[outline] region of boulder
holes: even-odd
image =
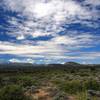
[[[90,90],[88,90],[88,94],[91,96],[95,96],[100,97],[100,91]]]

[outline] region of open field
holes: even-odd
[[[100,100],[100,94],[99,96],[100,86],[100,68],[98,65],[97,67],[91,66],[79,67],[79,65],[75,66],[70,65],[64,66],[58,65],[52,65],[54,66],[49,67],[51,66],[42,67],[38,66],[37,68],[28,67],[25,69],[26,68],[19,69],[20,67],[13,68],[9,68],[5,70],[1,68],[0,71],[0,100]]]

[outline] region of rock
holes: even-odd
[[[31,89],[31,93],[35,93],[37,89],[37,87],[35,86],[31,86],[30,91]]]
[[[95,96],[100,97],[100,91],[90,90],[88,90],[88,94],[91,96]]]
[[[54,99],[52,100],[74,100],[72,98],[68,96],[64,93],[58,92],[54,97]]]

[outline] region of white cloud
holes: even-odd
[[[20,63],[21,61],[17,59],[13,58],[14,59],[10,59],[9,62],[14,63]]]
[[[26,38],[22,35],[19,36],[15,38],[18,40],[22,40]]]
[[[71,45],[72,43],[72,45],[77,43],[77,40],[74,40],[73,37],[65,36],[59,36],[57,37],[52,39],[52,42],[56,44],[62,44]]]
[[[47,61],[51,62],[49,61],[62,60],[64,59],[69,60],[92,60],[100,58],[100,52],[85,52],[87,51],[80,52],[80,48],[89,48],[89,46],[90,44],[86,42],[88,42],[92,43],[91,42],[90,40],[88,41],[87,38],[85,42],[84,40],[85,45],[84,43],[82,46],[80,38],[78,41],[76,37],[76,41],[74,38],[71,39],[67,37],[68,38],[62,37],[64,39],[62,40],[59,36],[58,39],[56,38],[55,40],[58,40],[56,41],[54,41],[54,38],[53,40],[44,42],[43,41],[39,42],[38,43],[37,45],[25,44],[19,44],[7,42],[0,42],[0,54],[5,55],[5,54],[14,55],[16,57],[22,58],[24,57],[23,61],[22,59],[17,59],[13,58],[8,61],[12,62],[16,62],[21,63],[19,62],[28,63],[35,63],[36,61],[36,59],[41,59],[46,62]],[[78,38],[82,37],[81,38],[81,39],[87,36],[79,36]],[[61,45],[62,43],[66,45],[66,46]],[[70,42],[74,40],[76,42]],[[93,36],[88,36],[88,38],[91,37]],[[63,40],[65,39],[66,39],[68,40]],[[69,48],[72,47],[72,49]]]
[[[48,36],[52,34],[48,32],[46,33],[47,32],[42,32],[38,30],[39,31],[37,31],[33,33],[32,32],[32,36],[33,38],[41,36]]]
[[[78,46],[81,48],[82,47],[92,46],[90,45],[94,46],[92,45],[100,42],[98,41],[93,42],[95,41],[93,40],[97,39],[97,41],[100,36],[98,37],[99,36],[95,36],[89,33],[81,33],[80,35],[77,33],[71,33],[70,31],[70,34],[64,35],[62,36],[58,35],[55,37],[51,39],[52,40],[45,42],[47,41],[43,42],[45,41],[41,42],[43,41],[38,42],[41,44],[42,43],[43,44],[47,44],[51,43],[57,45],[64,45],[68,46],[67,49],[70,45],[70,48],[72,45],[73,49],[75,46],[77,50]]]
[[[54,56],[57,55],[61,55],[67,52],[69,52],[73,49],[78,50],[81,48],[88,48],[88,47],[93,45],[94,46],[93,44],[97,44],[95,43],[99,44],[100,42],[100,41],[98,41],[94,42],[94,40],[98,38],[98,37],[95,36],[90,34],[80,34],[82,35],[65,36],[59,36],[55,37],[48,41],[39,41],[34,45],[33,45],[30,43],[19,44],[7,42],[0,42],[0,50],[1,50],[0,54],[11,54],[21,56],[21,55],[25,56],[29,57],[28,56],[32,57],[39,55],[43,56],[47,55],[51,56],[50,55]],[[65,45],[67,46],[62,46]]]
[[[15,63],[32,63],[33,65],[34,62],[35,61],[29,58],[25,59],[17,59],[13,58],[8,60],[10,61],[8,62]]]
[[[74,14],[74,16],[78,14],[80,10],[83,11],[85,10],[82,10],[80,5],[74,1],[70,0],[48,0],[48,2],[44,2],[44,0],[29,0],[31,1],[27,0],[16,0],[18,1],[14,0],[4,0],[5,5],[9,8],[7,9],[13,10],[11,11],[21,12],[26,15],[30,16],[31,15],[37,17],[35,18],[39,18],[43,17],[42,18],[46,16],[51,16],[51,15],[55,16],[55,14],[60,13],[58,12],[68,14],[65,16],[69,16],[68,17],[72,15],[73,16]],[[82,13],[81,11],[80,14]],[[34,14],[36,15],[33,15]]]
[[[45,53],[57,53],[55,52],[60,53],[62,52],[62,51],[60,47],[56,45],[49,44],[49,46],[45,45],[46,44],[42,45],[34,45],[36,46],[32,45],[26,44],[28,45],[21,44],[17,44],[8,42],[0,42],[0,51],[1,49],[0,54],[11,54],[19,56],[23,55],[24,56],[28,56],[29,55],[34,57],[34,54],[40,54],[41,55]]]
[[[34,13],[35,13],[37,18],[39,18],[51,15],[53,13],[53,9],[54,5],[53,7],[50,3],[36,3],[36,4],[33,9],[34,9],[33,12]]]
[[[84,2],[85,4],[89,4],[96,5],[94,6],[100,5],[100,0],[85,0]]]
[[[97,11],[92,9],[92,10],[85,6],[88,4],[97,5],[99,4],[99,0],[96,0],[94,4],[94,0],[85,0],[82,5],[74,0],[26,0],[3,0],[3,2],[5,10],[9,10],[13,12],[17,12],[19,14],[16,16],[21,17],[21,19],[16,17],[14,17],[8,16],[7,22],[11,25],[3,27],[5,26],[0,25],[0,27],[2,27],[9,31],[5,33],[9,35],[12,37],[16,37],[16,40],[23,40],[19,44],[7,42],[0,42],[0,54],[9,54],[26,57],[39,58],[46,58],[50,57],[50,59],[76,59],[74,58],[81,59],[90,59],[94,58],[94,55],[92,54],[88,56],[86,54],[86,58],[84,55],[80,57],[76,57],[65,55],[64,54],[71,52],[75,50],[80,50],[80,48],[88,48],[94,46],[93,44],[99,44],[98,38],[100,38],[100,36],[96,36],[89,33],[79,33],[72,30],[67,30],[66,34],[62,36],[58,35],[58,33],[64,31],[65,28],[61,27],[65,25],[67,28],[67,25],[74,23],[79,23],[83,25],[85,25],[89,27],[93,27],[97,28],[98,24],[91,22],[93,21],[88,22],[87,20],[94,20],[91,18],[97,19],[98,17]],[[44,36],[52,36],[53,38],[47,41],[39,41],[35,42],[27,39],[30,37],[34,39],[35,38],[41,37]],[[11,59],[11,61],[20,61],[17,59]],[[27,60],[28,62],[32,62],[34,60],[28,59]],[[98,57],[96,54],[95,58]],[[94,40],[98,40],[96,41],[94,43]],[[26,18],[25,21],[23,18]]]
[[[11,25],[11,27],[7,28],[10,32],[7,33],[17,38],[22,35],[27,38],[27,36],[33,36],[33,38],[36,37],[42,36],[46,36],[50,35],[50,34],[54,36],[59,32],[63,31],[63,28],[61,26],[64,24],[68,24],[73,23],[79,19],[81,20],[86,19],[91,19],[91,12],[86,9],[86,8],[81,6],[79,3],[72,0],[49,0],[46,2],[43,0],[3,0],[5,5],[5,9],[15,11],[13,12],[18,12],[21,17],[27,16],[27,20],[22,21],[22,20],[12,17],[14,18],[9,17],[8,21]],[[21,21],[23,23],[18,23]]]

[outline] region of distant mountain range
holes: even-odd
[[[23,63],[10,63],[0,64],[0,70],[1,74],[3,72],[8,72],[6,73],[11,72],[33,72],[37,70],[37,71],[42,70],[47,70],[45,71],[52,70],[58,70],[56,69],[60,70],[58,69],[63,70],[71,70],[69,69],[77,70],[81,68],[87,68],[85,69],[90,68],[94,70],[96,68],[100,68],[100,64],[81,64],[74,62],[68,62],[64,64],[39,64],[41,65],[37,64]]]
[[[38,64],[24,63],[2,63],[0,64],[0,68],[8,68],[13,67],[11,68],[15,67],[13,68],[20,67],[53,67],[58,66],[71,67],[71,66],[75,67],[76,66],[77,67],[82,66],[86,67],[84,66],[92,66],[90,67],[95,66],[100,66],[100,64],[82,64],[74,62],[67,62],[63,64]]]

